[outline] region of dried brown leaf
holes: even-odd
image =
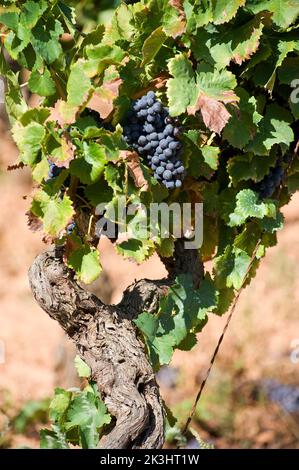
[[[41,220],[36,216],[33,214],[31,210],[28,210],[25,215],[27,216],[27,224],[29,228],[32,232],[36,232],[40,230],[41,230],[43,225]]]
[[[203,93],[200,93],[196,102],[194,106],[189,106],[187,110],[189,115],[195,115],[197,111],[200,111],[203,121],[207,128],[212,131],[220,134],[230,118],[231,114],[227,110],[223,103],[236,103],[238,100],[238,98],[233,91],[226,91],[222,95],[221,101],[214,98],[208,96]]]
[[[47,117],[47,121],[55,121],[61,126],[73,124],[76,120],[77,113],[79,109],[78,107],[69,104],[61,99],[59,99],[55,104],[53,108],[50,108],[50,114],[48,118]]]
[[[118,97],[119,92],[119,88],[122,83],[122,79],[118,78],[105,83],[93,93],[92,97],[88,103],[88,107],[93,110],[98,112],[102,119],[106,119],[110,115],[113,110],[113,102],[116,97]]]
[[[120,151],[120,158],[125,161],[134,180],[136,187],[142,189],[143,191],[147,191],[148,189],[148,183],[144,177],[142,169],[140,165],[140,159],[137,153],[136,152],[128,151]]]
[[[177,10],[179,14],[177,23],[171,27],[171,34],[173,38],[180,36],[185,32],[186,28],[186,19],[185,12],[183,6],[183,0],[169,0],[169,5],[176,9]]]

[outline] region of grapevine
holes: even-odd
[[[34,183],[27,213],[29,228],[40,233],[43,240],[51,245],[33,261],[29,274],[33,295],[40,306],[76,343],[80,375],[88,381],[81,392],[57,391],[52,404],[52,428],[41,431],[41,445],[46,448],[69,447],[70,443],[79,447],[161,448],[165,438],[165,409],[154,377],[161,367],[169,364],[176,349],[185,350],[186,358],[211,315],[224,315],[231,310],[225,332],[242,289],[250,283],[268,249],[277,244],[277,232],[283,228],[282,208],[299,188],[298,141],[299,100],[296,85],[299,61],[299,4],[291,0],[282,9],[281,1],[165,0],[64,2],[59,0],[4,1],[0,9],[0,27],[1,37],[0,72],[5,82],[6,110],[10,120],[12,136],[19,150],[18,160],[9,170],[30,169]],[[99,239],[106,232],[119,256],[141,264],[156,253],[168,272],[166,279],[137,281],[125,291],[122,301],[116,306],[106,305],[83,287],[99,279],[102,269]],[[223,332],[197,398],[199,399],[223,338]],[[168,214],[167,228],[163,220]]]

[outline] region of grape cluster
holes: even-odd
[[[274,380],[267,380],[264,384],[264,388],[269,399],[277,403],[285,410],[290,413],[299,413],[299,388],[291,385],[283,385]]]
[[[185,169],[182,162],[179,158],[182,150],[182,145],[178,138],[180,134],[180,130],[177,120],[171,118],[167,107],[164,107],[158,99],[153,91],[149,91],[146,95],[134,102],[132,107],[127,116],[124,125],[124,134],[126,142],[143,157],[147,158],[147,164],[154,172],[154,176],[157,180],[162,182],[168,189],[180,188],[185,175]]]
[[[284,170],[281,164],[281,160],[278,160],[274,168],[271,169],[268,175],[266,175],[262,181],[258,183],[257,188],[260,198],[264,199],[265,198],[270,198],[278,187],[279,187],[283,179],[284,175]]]
[[[58,176],[60,176],[59,175],[63,169],[63,167],[59,167],[55,165],[55,164],[50,161],[49,162],[49,168],[48,177],[48,181]]]

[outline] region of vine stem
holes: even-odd
[[[181,434],[185,435],[193,418],[195,411],[210,374],[223,340],[232,318],[239,299],[244,286],[256,256],[256,254],[261,242],[261,239],[259,239],[255,247],[253,252],[241,286],[237,292],[231,307],[230,312],[225,325],[217,343],[216,347],[211,358],[210,363],[205,376],[202,381],[191,410]]]

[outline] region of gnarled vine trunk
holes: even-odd
[[[29,271],[29,280],[34,297],[43,310],[52,318],[58,322],[75,344],[79,355],[91,368],[93,380],[96,382],[109,411],[114,419],[108,431],[100,441],[100,448],[115,449],[135,448],[150,449],[162,448],[164,440],[164,410],[154,373],[145,351],[144,345],[132,320],[145,311],[155,314],[159,305],[159,297],[166,292],[178,273],[192,272],[194,283],[198,285],[203,274],[202,264],[195,250],[183,250],[182,241],[177,241],[174,257],[162,260],[169,272],[169,278],[160,281],[143,280],[136,282],[125,291],[122,301],[117,305],[106,305],[94,295],[83,289],[75,280],[73,272],[67,268],[63,262],[61,250],[54,249],[37,256]]]

